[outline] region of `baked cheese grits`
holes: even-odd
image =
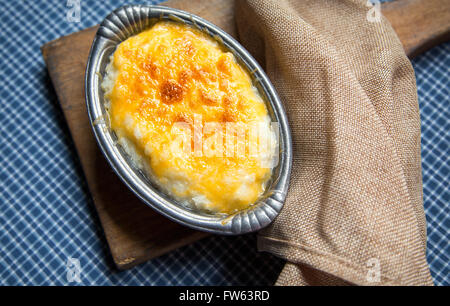
[[[209,36],[191,26],[169,21],[160,21],[149,29],[122,42],[112,55],[102,82],[110,126],[117,136],[119,143],[130,156],[136,166],[140,167],[166,193],[184,205],[207,212],[229,214],[246,208],[255,203],[264,192],[272,171],[266,162],[273,159],[275,155],[276,134],[273,130],[265,103],[252,83],[250,75],[235,59],[234,55]]]

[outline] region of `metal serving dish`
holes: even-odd
[[[160,213],[172,220],[195,229],[220,234],[241,234],[259,230],[270,224],[281,210],[286,197],[289,181],[292,159],[292,147],[290,133],[285,113],[282,104],[268,78],[253,57],[235,40],[221,29],[201,18],[186,12],[161,6],[143,5],[128,5],[115,10],[104,19],[95,37],[89,55],[85,79],[85,92],[88,113],[91,125],[100,148],[111,166],[124,183],[146,204]],[[238,61],[252,73],[254,83],[265,100],[272,121],[279,124],[279,163],[272,171],[272,177],[264,196],[256,203],[247,209],[228,216],[211,214],[188,209],[177,202],[159,190],[141,170],[133,166],[132,162],[121,146],[116,144],[117,138],[103,118],[107,118],[107,113],[104,106],[104,98],[100,84],[110,57],[120,43],[130,37],[150,27],[159,20],[169,20],[186,24],[199,28],[221,43],[234,54]]]

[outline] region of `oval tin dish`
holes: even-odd
[[[236,235],[260,230],[271,223],[281,210],[285,200],[289,182],[292,159],[292,147],[290,133],[285,112],[276,92],[268,78],[253,57],[235,40],[221,29],[201,18],[186,12],[161,6],[143,5],[128,5],[117,9],[107,16],[102,22],[93,42],[88,59],[85,80],[85,92],[88,113],[91,125],[100,148],[111,166],[124,183],[146,204],[160,213],[172,220],[195,229],[220,234]],[[118,44],[130,37],[150,27],[159,20],[168,20],[179,22],[199,28],[218,41],[233,54],[243,67],[252,72],[253,83],[265,101],[271,120],[279,125],[279,152],[278,164],[272,171],[272,177],[263,196],[254,204],[247,209],[231,215],[210,214],[190,209],[178,203],[173,199],[160,191],[142,171],[134,166],[129,157],[117,142],[116,134],[109,128],[107,121],[102,119],[107,117],[101,83],[110,56],[115,50]]]

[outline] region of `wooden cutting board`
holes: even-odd
[[[89,122],[85,106],[84,91],[84,74],[88,55],[97,27],[92,27],[47,43],[42,46],[42,53],[77,150],[88,185],[111,251],[113,259],[119,269],[126,269],[167,252],[205,237],[207,234],[193,230],[175,223],[160,215],[138,200],[116,176],[97,147]],[[409,56],[414,56],[436,44],[449,39],[450,27],[450,0],[419,0],[411,1],[399,0],[392,3],[382,4],[382,12],[390,21],[400,38]],[[188,11],[211,21],[235,37],[237,37],[234,20],[234,0],[174,0],[163,3],[164,5]]]

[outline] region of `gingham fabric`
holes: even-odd
[[[1,42],[0,90],[1,94],[0,125],[0,285],[241,285],[269,285],[274,282],[283,265],[282,261],[270,255],[256,252],[256,240],[254,235],[235,237],[213,236],[123,272],[117,271],[114,266],[76,155],[75,150],[49,78],[39,48],[45,42],[98,23],[113,9],[128,2],[125,1],[95,1],[81,0],[80,22],[69,22],[65,16],[77,0],[30,1],[20,0],[13,1],[0,0]],[[422,124],[422,156],[425,208],[428,225],[428,261],[436,285],[450,285],[450,197],[449,193],[450,93],[450,43],[446,43],[413,60],[417,78]],[[75,266],[67,264],[70,257],[79,260],[79,279],[71,274]],[[161,1],[132,1],[136,3],[157,3]]]

